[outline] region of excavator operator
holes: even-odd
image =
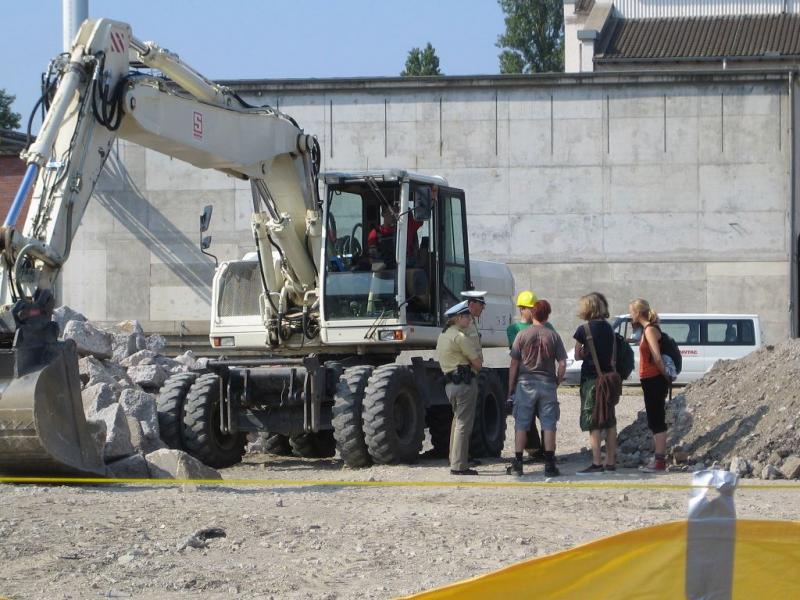
[[[391,269],[396,268],[395,251],[395,245],[397,226],[397,208],[389,205],[383,205],[381,211],[383,223],[370,231],[367,240],[367,251],[369,258],[374,262],[382,262],[385,268]],[[414,262],[416,250],[416,234],[424,222],[416,220],[409,212],[407,230],[407,266],[414,266]]]

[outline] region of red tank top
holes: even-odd
[[[650,346],[645,334],[647,328],[642,334],[640,345],[640,352],[639,375],[640,379],[644,379],[661,375],[659,370],[653,359]]]

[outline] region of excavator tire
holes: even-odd
[[[416,462],[421,450],[424,437],[425,411],[414,377],[410,369],[402,365],[388,364],[377,367],[373,372],[365,389],[362,418],[365,439],[369,452],[375,462],[381,464]]]
[[[336,447],[332,430],[323,430],[316,432],[307,432],[289,437],[289,442],[294,454],[299,457],[306,458],[327,458],[335,455]]]
[[[182,427],[185,400],[190,388],[197,378],[199,373],[188,372],[175,374],[169,377],[161,388],[157,403],[157,409],[160,437],[167,446],[173,449],[183,450]]]
[[[426,424],[428,428],[433,448],[424,455],[429,458],[448,458],[453,414],[451,407],[447,405],[437,405],[429,408],[426,413]]]
[[[489,369],[483,369],[479,374],[478,379],[479,389],[472,434],[470,440],[470,456],[474,458],[491,457],[500,457],[504,445],[506,430],[506,421],[505,398],[503,392],[503,387],[497,375]]]
[[[188,453],[207,465],[216,468],[229,467],[241,461],[246,442],[246,435],[241,432],[233,434],[225,434],[220,431],[219,414],[220,392],[220,379],[216,374],[210,373],[198,377],[188,392],[184,406],[183,428],[182,432],[185,449]]]
[[[264,453],[279,456],[292,456],[292,450],[288,436],[282,434],[269,432],[260,433]]]
[[[340,378],[334,395],[333,416],[332,420],[337,448],[341,457],[350,468],[362,468],[372,465],[372,460],[365,441],[362,423],[362,415],[364,392],[369,378],[373,371],[373,366],[357,366],[346,369]]]

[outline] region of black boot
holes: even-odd
[[[511,465],[507,467],[507,474],[510,475],[523,476],[523,467],[522,460],[515,458],[511,461]]]
[[[545,472],[544,470],[545,477],[556,477],[560,475],[560,471],[556,466],[555,460],[555,456],[553,451],[545,451]]]

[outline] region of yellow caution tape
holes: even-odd
[[[698,487],[710,487],[699,485],[673,483],[627,482],[586,482],[552,481],[547,482],[501,481],[486,482],[474,481],[457,481],[329,480],[263,479],[238,479],[208,480],[186,479],[95,478],[44,477],[0,477],[0,483],[33,484],[92,485],[114,485],[118,484],[154,486],[188,485],[217,486],[257,486],[276,487],[280,486],[309,487],[423,487],[484,488],[541,488],[548,489],[561,488],[584,489],[653,489],[686,490]],[[800,484],[750,484],[737,486],[737,491],[756,490],[772,490],[785,489],[800,490]]]

